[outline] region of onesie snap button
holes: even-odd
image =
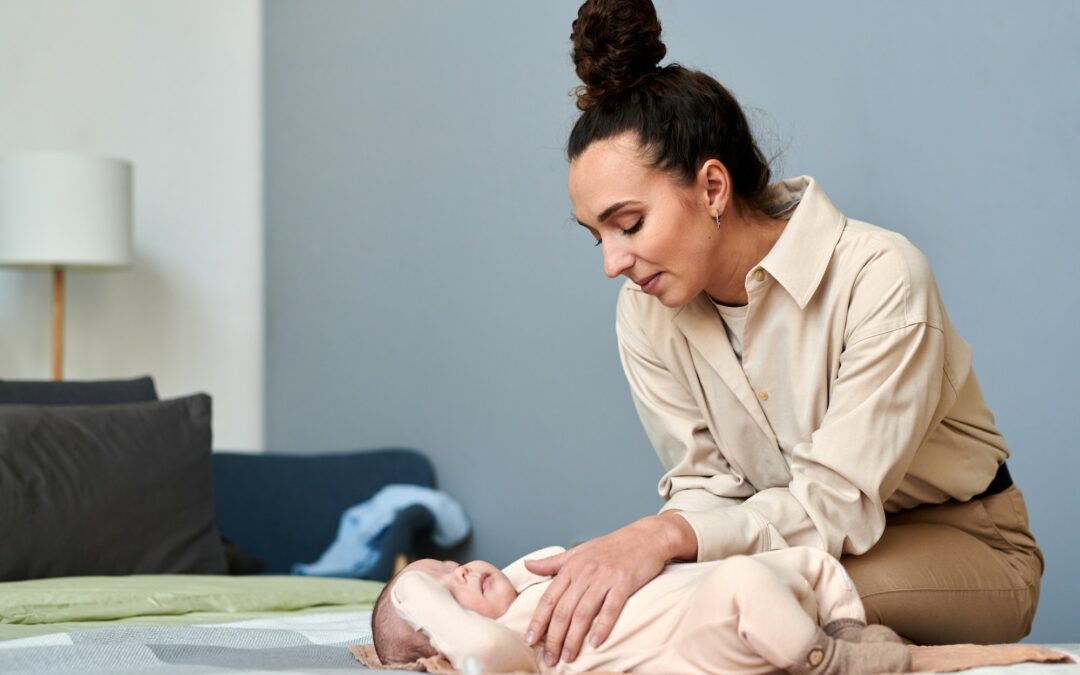
[[[767,401],[769,397],[768,393],[764,391],[759,392],[759,397],[761,401]]]
[[[760,282],[764,280],[765,274],[764,270],[760,268],[754,271],[753,276],[754,280]]]
[[[820,647],[816,647],[810,651],[807,658],[808,664],[812,667],[816,667],[820,665],[824,657],[823,651]]]

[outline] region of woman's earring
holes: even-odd
[[[715,215],[715,223],[718,230],[720,229],[720,222],[721,216],[719,212]]]

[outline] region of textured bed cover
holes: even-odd
[[[295,577],[249,577],[150,576],[53,579],[0,584],[0,673],[77,673],[81,674],[168,673],[280,673],[285,672],[354,673],[367,671],[348,651],[349,645],[370,644],[370,608],[383,584],[350,580]],[[963,671],[983,675],[1052,675],[1080,672],[1080,665],[1023,664]],[[1080,661],[1080,644],[1050,645]]]
[[[290,614],[273,618],[194,626],[121,626],[52,634],[0,642],[0,673],[69,673],[94,674],[117,673],[280,673],[284,672],[353,673],[368,671],[347,651],[349,645],[370,643],[370,611]],[[1080,665],[1025,664],[1004,667],[977,668],[963,672],[981,675],[1061,675],[1080,672]],[[1050,646],[1071,655],[1080,663],[1080,644]]]
[[[336,612],[317,614],[290,614],[273,618],[216,624],[183,626],[120,626],[50,634],[0,642],[0,673],[79,673],[83,674],[188,673],[279,673],[283,672],[356,673],[366,670],[348,652],[348,644],[370,643],[370,609],[358,612]]]

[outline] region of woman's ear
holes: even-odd
[[[704,198],[706,208],[711,217],[723,214],[729,204],[732,195],[730,174],[724,164],[716,159],[708,159],[698,171],[695,189]]]

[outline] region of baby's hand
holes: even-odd
[[[402,574],[395,582],[391,594],[391,603],[401,618],[416,630],[425,630],[425,624],[439,624],[447,617],[452,618],[466,611],[457,605],[444,584],[427,574],[416,571],[410,571]]]

